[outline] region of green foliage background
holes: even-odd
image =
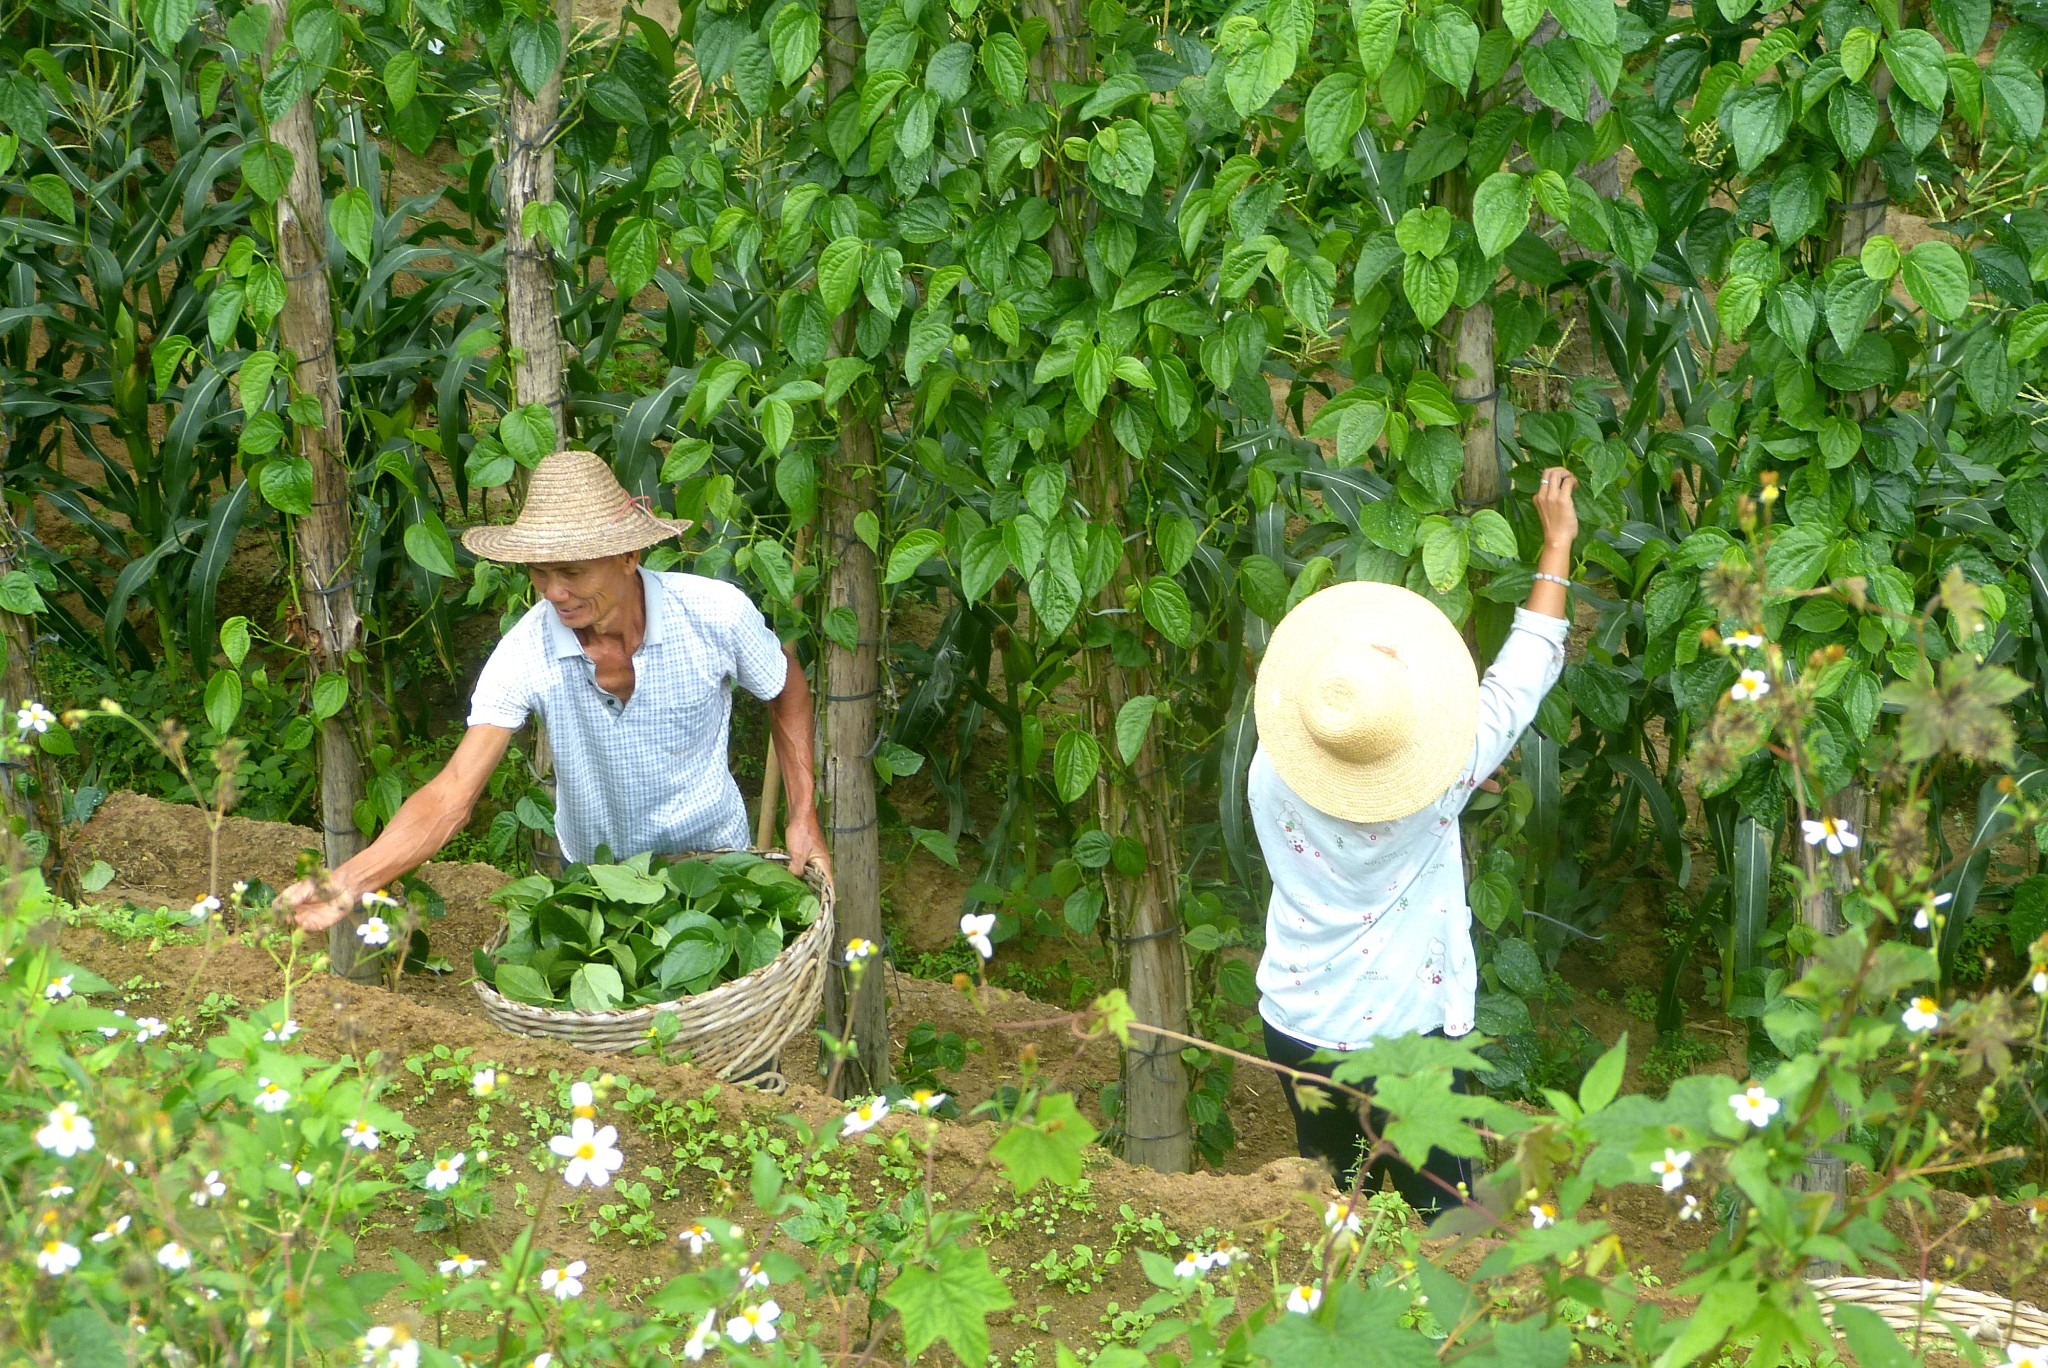
[[[1633,875],[1678,886],[1692,913],[1661,984],[1660,1024],[1678,1025],[1678,983],[1697,946],[1719,943],[1721,1003],[1760,1016],[1783,987],[1793,907],[1769,892],[1798,817],[1915,750],[1890,689],[1959,653],[2019,671],[2021,747],[2038,735],[2048,498],[2039,476],[2048,230],[2038,199],[2048,12],[2032,2],[1761,4],[1272,0],[1229,7],[917,0],[856,6],[852,85],[828,99],[825,13],[798,0],[685,6],[673,31],[634,11],[561,47],[551,12],[502,0],[301,1],[266,77],[262,8],[149,0],[132,9],[24,0],[0,35],[0,463],[35,554],[0,590],[83,657],[186,676],[218,732],[280,680],[304,699],[279,744],[303,756],[315,720],[349,707],[376,776],[358,822],[387,821],[409,783],[403,755],[436,732],[417,685],[454,672],[462,619],[516,607],[518,586],[468,562],[448,528],[503,513],[522,470],[567,439],[603,452],[630,488],[703,525],[690,568],[742,577],[812,649],[858,635],[846,610],[818,613],[817,513],[847,424],[877,432],[883,500],[857,523],[893,600],[937,609],[932,640],[896,643],[882,779],[923,768],[948,812],[931,848],[967,847],[1000,935],[1070,932],[1119,962],[1117,878],[1169,865],[1203,1003],[1251,1003],[1233,948],[1257,941],[1260,877],[1243,819],[1251,677],[1270,625],[1320,584],[1365,576],[1431,595],[1489,654],[1527,590],[1534,469],[1566,463],[1583,477],[1578,653],[1496,804],[1475,816],[1473,908],[1484,927],[1482,1029],[1514,1036],[1563,946],[1610,915]],[[301,677],[300,605],[222,623],[219,588],[240,539],[262,535],[287,562],[313,486],[292,431],[319,413],[277,350],[276,206],[286,169],[269,125],[305,92],[318,97],[369,684]],[[555,250],[573,433],[512,393],[503,335],[497,116],[511,82],[534,92],[565,62],[556,198],[528,215]],[[1701,634],[1758,627],[1819,682],[1797,740],[1811,780],[1754,735],[1723,733],[1685,762],[1738,663]],[[1962,747],[1935,767],[1931,821],[1870,812],[1879,838],[1944,865],[1960,821],[1994,832],[2007,747]],[[1990,875],[1988,854],[1957,865],[1938,945],[1950,967]],[[1777,527],[1760,586],[1729,578],[1746,502],[1766,495]],[[1221,1062],[1201,1055],[1191,1110],[1212,1153],[1229,1143]],[[1926,636],[1917,612],[1952,573],[1979,588],[1982,630],[1951,612]],[[1109,782],[1140,791],[1168,842],[1103,821]],[[452,169],[445,187],[400,197],[399,150]],[[497,845],[548,820],[513,783]],[[1908,217],[1907,242],[1879,233],[1886,204]]]

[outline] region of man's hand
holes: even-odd
[[[327,930],[350,913],[360,899],[353,891],[330,878],[301,879],[290,885],[278,895],[277,905],[293,917],[299,927],[307,932],[319,932]]]
[[[830,877],[831,871],[830,856],[814,807],[800,814],[793,815],[786,828],[785,845],[790,861],[790,870],[800,875],[814,862]]]
[[[1578,481],[1576,476],[1565,467],[1551,467],[1543,471],[1533,502],[1543,529],[1546,548],[1572,548],[1578,534],[1579,524],[1573,497]]]

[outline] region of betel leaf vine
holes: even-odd
[[[250,9],[158,1],[101,35],[138,97],[109,122],[59,6],[33,3],[0,44],[1,408],[9,488],[35,488],[39,611],[73,647],[139,664],[158,645],[210,656],[226,548],[310,506],[290,435],[307,415],[273,335],[281,282],[263,226],[287,167],[266,131],[281,106],[319,86],[344,394],[368,609],[391,634],[422,618],[445,649],[464,610],[510,611],[517,587],[459,554],[450,529],[504,512],[508,490],[565,432],[516,388],[503,336],[500,104],[563,73],[554,188],[515,225],[555,273],[568,422],[639,493],[701,526],[672,563],[742,578],[816,652],[875,653],[885,733],[860,762],[933,786],[928,848],[963,852],[998,937],[1071,936],[1149,1022],[1238,1029],[1262,907],[1242,782],[1255,742],[1249,686],[1272,623],[1325,583],[1363,577],[1403,583],[1438,602],[1488,657],[1529,589],[1534,472],[1561,463],[1582,476],[1573,664],[1469,830],[1486,1028],[1521,1041],[1556,957],[1645,884],[1678,891],[1667,985],[1702,967],[1721,1005],[1762,1012],[1803,941],[1769,874],[1801,851],[1799,817],[1823,809],[1946,859],[1956,834],[1865,809],[1856,774],[1907,747],[1894,707],[1920,656],[1981,658],[2022,678],[2015,763],[2039,747],[2048,566],[2041,372],[2048,329],[2048,216],[2038,208],[2048,15],[2032,2],[1827,3],[1375,0],[1179,6],[1041,1],[688,4],[673,31],[639,12],[561,32],[539,4],[298,5],[268,76]],[[1106,1100],[1124,1135],[1163,1164],[1229,1146],[1226,1061],[1203,1052],[1131,1065]],[[1818,680],[1796,746],[1691,752],[1742,667],[1725,642],[1754,632]],[[894,613],[869,633],[851,601],[828,600],[833,564],[858,543]],[[1933,791],[1972,815],[1997,757],[1947,755]],[[398,198],[386,160],[429,153],[457,173],[430,197]],[[843,534],[819,535],[851,472],[870,483]],[[1997,879],[1957,909],[1939,947],[1953,960],[1968,913],[2005,896]],[[1959,575],[1981,608],[1920,614]],[[1770,510],[1761,573],[1742,575],[1758,508]]]

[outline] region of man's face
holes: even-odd
[[[552,604],[565,626],[575,630],[602,628],[615,621],[621,604],[642,593],[637,574],[638,553],[630,553],[596,560],[528,565],[528,572],[536,595]]]

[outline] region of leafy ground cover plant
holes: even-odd
[[[703,991],[766,966],[781,954],[787,941],[815,920],[821,905],[808,885],[782,865],[746,852],[731,852],[704,859],[659,860],[644,854],[625,862],[570,865],[555,879],[538,873],[512,883],[493,897],[508,909],[508,930],[496,953],[475,952],[476,973],[508,999],[537,1006],[568,1006],[591,1012],[660,1002]]]

